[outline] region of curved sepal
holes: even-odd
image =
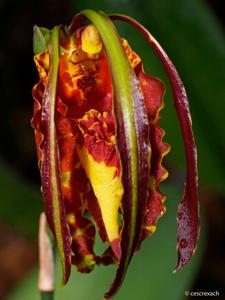
[[[181,127],[184,143],[186,155],[186,167],[187,171],[186,178],[185,190],[183,198],[179,206],[178,213],[177,249],[178,251],[178,262],[175,271],[182,269],[192,257],[195,251],[199,234],[199,206],[198,187],[197,154],[195,141],[192,129],[192,124],[187,95],[184,86],[176,69],[171,61],[165,52],[153,36],[148,31],[148,30],[135,20],[127,16],[121,15],[113,15],[109,18],[113,20],[120,20],[129,23],[135,27],[140,31],[156,52],[166,71],[172,88],[174,99],[174,103],[178,116]]]
[[[32,123],[35,130],[35,136],[39,159],[39,165],[41,173],[42,183],[42,189],[44,197],[45,211],[49,225],[55,236],[63,268],[63,285],[69,280],[71,265],[71,237],[67,223],[65,209],[63,199],[61,183],[61,178],[58,143],[56,134],[55,121],[55,117],[57,90],[58,71],[59,61],[59,44],[58,39],[59,31],[59,27],[54,27],[52,31],[49,34],[49,40],[48,47],[50,62],[48,71],[39,83],[33,88],[33,95],[35,99],[34,116]]]
[[[139,85],[139,82],[134,72],[122,46],[119,36],[114,26],[107,16],[101,12],[97,12],[89,10],[85,10],[72,21],[71,30],[79,23],[80,16],[85,15],[96,27],[102,39],[109,59],[111,74],[114,84],[114,88],[115,98],[114,103],[115,115],[117,126],[117,134],[116,139],[122,163],[124,194],[122,201],[123,225],[121,236],[121,255],[117,272],[116,277],[110,289],[105,295],[105,299],[111,298],[116,292],[122,283],[131,259],[140,239],[142,226],[143,211],[147,196],[147,189],[149,176],[150,162],[150,146],[148,126],[148,119],[143,94]]]

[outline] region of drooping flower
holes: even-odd
[[[155,50],[167,72],[173,92],[175,105],[181,126],[187,159],[187,173],[185,191],[178,213],[178,233],[177,238],[178,260],[176,270],[181,269],[191,258],[195,250],[199,231],[196,152],[187,97],[181,80],[174,66],[158,43],[147,30],[134,20],[124,15],[114,15],[109,18],[104,13],[91,10],[85,10],[74,18],[70,26],[57,26],[50,30],[34,27],[34,59],[39,73],[40,81],[33,87],[34,107],[34,115],[32,120],[40,169],[46,216],[50,227],[55,236],[62,264],[64,277],[62,282],[67,283],[70,275],[71,264],[75,264],[79,272],[90,272],[96,264],[105,264],[118,263],[118,269],[112,286],[105,295],[105,299],[111,298],[119,288],[124,278],[133,254],[139,249],[143,240],[154,233],[158,219],[165,213],[165,196],[159,191],[159,184],[169,175],[162,165],[162,159],[169,152],[170,146],[163,141],[164,131],[159,125],[160,111],[163,107],[164,85],[160,80],[145,73],[141,58],[131,48],[126,40],[120,37],[111,20],[116,19],[131,23],[143,34]],[[103,242],[108,245],[104,253],[96,255],[94,248],[96,228]],[[88,19],[92,24],[86,25]]]

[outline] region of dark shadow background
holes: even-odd
[[[193,116],[193,122],[199,148],[200,188],[202,205],[206,219],[207,228],[204,255],[193,290],[217,290],[221,292],[219,299],[225,299],[225,203],[224,158],[225,148],[224,133],[225,91],[224,82],[225,51],[224,28],[225,12],[222,8],[222,1],[191,1],[187,0],[177,1],[173,0],[163,1],[138,1],[134,0],[98,1],[94,3],[87,1],[58,0],[32,1],[23,0],[17,1],[0,0],[0,135],[1,139],[0,162],[0,299],[6,299],[8,295],[19,282],[26,276],[37,260],[37,249],[36,244],[38,215],[42,208],[38,187],[40,181],[34,144],[33,134],[30,124],[33,106],[33,101],[31,95],[31,88],[38,79],[37,73],[34,66],[32,48],[32,28],[34,24],[50,28],[57,24],[69,24],[74,14],[84,7],[92,7],[101,8],[107,12],[121,11],[139,19],[143,24],[152,29],[153,34],[158,38],[173,60],[186,84]],[[182,184],[184,176],[184,166],[182,149],[176,117],[169,104],[167,117],[165,113],[164,127],[168,126],[168,135],[167,139],[172,145],[177,142],[179,146],[174,146],[173,151],[167,161],[167,165],[170,170],[171,181],[174,186]],[[131,42],[136,51],[142,54],[145,62],[149,49],[145,43],[139,41],[135,35]],[[157,62],[153,60],[151,65],[148,61],[146,68],[164,79],[165,75]],[[132,37],[132,30],[126,27],[121,27],[122,32],[127,32],[128,36]]]

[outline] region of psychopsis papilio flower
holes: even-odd
[[[32,122],[34,130],[42,183],[45,211],[49,225],[55,237],[63,269],[63,282],[67,283],[73,263],[79,272],[90,272],[95,265],[117,263],[118,267],[114,281],[104,297],[108,299],[112,297],[121,285],[132,257],[139,249],[143,240],[154,233],[158,219],[165,213],[164,201],[166,197],[159,191],[159,185],[169,174],[162,165],[163,157],[169,152],[170,146],[163,141],[164,131],[159,125],[160,111],[164,106],[163,99],[165,91],[163,83],[158,79],[145,73],[140,56],[132,50],[127,41],[120,37],[112,21],[117,20],[125,21],[136,27],[154,49],[167,73],[173,93],[175,106],[181,127],[185,147],[187,172],[184,195],[178,210],[178,227],[177,240],[178,262],[175,270],[180,270],[191,258],[194,253],[199,233],[197,159],[187,96],[182,82],[174,66],[155,38],[138,22],[124,15],[113,15],[109,17],[102,12],[86,10],[74,17],[70,26],[56,26],[51,30],[34,26],[34,59],[39,73],[40,81],[33,87],[34,111]],[[93,251],[97,232],[107,247],[104,253],[98,255]]]

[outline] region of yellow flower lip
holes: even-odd
[[[102,41],[98,31],[94,25],[93,24],[89,24],[91,25],[86,26],[81,35],[81,49],[89,55],[94,55],[99,53],[102,49]]]

